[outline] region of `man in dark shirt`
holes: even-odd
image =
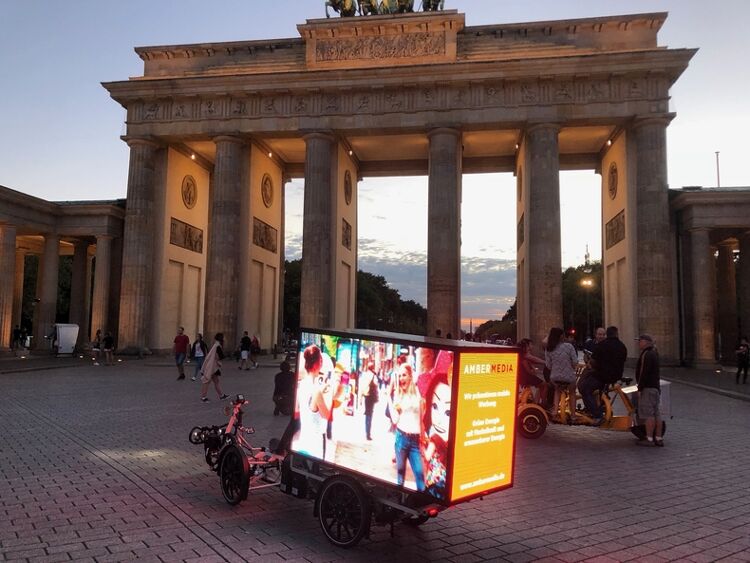
[[[592,370],[586,378],[579,382],[579,388],[585,407],[594,419],[594,424],[598,426],[602,424],[603,420],[602,406],[595,401],[594,396],[595,391],[601,391],[609,384],[614,383],[622,377],[627,354],[627,347],[620,341],[618,327],[611,326],[606,329],[606,338],[594,346],[591,361]]]
[[[638,417],[644,420],[646,431],[646,441],[638,442],[644,445],[650,445],[663,446],[662,427],[659,408],[660,400],[660,387],[659,358],[651,336],[647,334],[641,334],[637,340],[641,351],[636,367],[636,377],[638,388]]]
[[[248,359],[250,354],[251,346],[251,340],[249,336],[248,331],[244,331],[243,335],[240,341],[240,363],[238,369],[243,370],[249,370]]]
[[[190,343],[188,336],[184,334],[184,327],[178,327],[178,334],[174,337],[173,352],[178,372],[178,380],[185,380],[184,365],[188,352]]]
[[[291,370],[291,366],[287,361],[283,361],[280,365],[281,371],[275,375],[275,386],[273,394],[273,400],[275,404],[274,412],[274,416],[279,414],[290,415],[292,411],[294,395],[295,375]]]

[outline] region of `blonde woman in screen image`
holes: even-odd
[[[390,410],[392,420],[395,425],[395,452],[397,471],[397,483],[400,487],[404,484],[407,459],[415,478],[416,489],[421,492],[425,489],[423,464],[421,448],[422,426],[422,399],[414,382],[413,367],[405,362],[399,367],[393,399],[393,404]]]

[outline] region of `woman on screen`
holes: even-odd
[[[421,415],[422,409],[422,400],[414,381],[412,366],[406,363],[400,366],[398,373],[398,380],[393,399],[393,405],[390,411],[392,420],[395,425],[395,451],[397,470],[397,484],[400,486],[404,485],[407,458],[414,475],[416,489],[422,492],[425,488],[422,455],[420,444],[422,433]]]
[[[437,499],[444,500],[446,483],[448,450],[451,409],[451,389],[447,373],[435,374],[430,383],[426,395],[427,401],[424,416],[424,427],[426,432],[427,442],[424,452],[426,471],[426,490]]]
[[[299,414],[300,428],[299,435],[294,444],[295,450],[320,459],[325,459],[327,425],[331,410],[330,405],[326,400],[326,391],[325,384],[320,381],[320,372],[323,365],[323,357],[320,348],[313,344],[304,349],[303,353],[304,365],[298,385],[296,408]]]

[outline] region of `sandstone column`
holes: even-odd
[[[154,194],[156,190],[158,145],[146,139],[130,139],[128,143],[130,147],[130,158],[127,193],[127,203],[124,230],[122,281],[120,296],[119,347],[123,353],[141,353],[147,350],[149,320],[152,314],[151,305],[155,230],[157,226],[157,219],[154,215]]]
[[[715,346],[715,328],[716,280],[716,267],[713,249],[710,245],[710,231],[706,229],[695,229],[690,232],[691,256],[691,295],[693,319],[694,356],[693,363],[695,367],[712,367],[716,365]]]
[[[78,343],[85,342],[88,328],[87,323],[87,317],[85,314],[85,301],[87,264],[87,256],[88,242],[82,241],[77,241],[74,246],[74,252],[72,268],[70,304],[70,311],[69,318],[70,322],[79,325]]]
[[[676,316],[673,287],[673,262],[675,254],[674,242],[670,230],[667,172],[666,131],[669,119],[657,117],[637,120],[632,129],[635,145],[635,152],[636,244],[636,272],[637,332],[652,334],[663,360],[677,361]]]
[[[92,303],[92,312],[90,332],[90,340],[93,341],[96,330],[102,330],[102,335],[111,328],[108,324],[110,289],[111,253],[112,236],[101,235],[96,237],[96,258],[94,274],[94,283]]]
[[[13,314],[16,261],[16,229],[14,225],[0,223],[0,352],[8,351],[11,345],[13,326]]]
[[[333,308],[331,288],[335,281],[331,262],[332,246],[335,236],[333,189],[334,185],[333,177],[334,153],[335,145],[333,136],[323,133],[311,133],[304,137],[306,144],[304,206],[300,317],[301,326],[309,328],[322,328],[331,326],[333,319]]]
[[[455,129],[439,128],[429,132],[428,225],[427,336],[433,336],[438,328],[445,337],[450,332],[455,339],[460,338],[461,313],[461,211],[462,189],[462,159],[461,132]]]
[[[247,188],[248,146],[240,137],[223,136],[215,138],[216,150],[215,165],[210,189],[206,278],[206,290],[204,314],[205,335],[207,342],[211,343],[216,332],[224,332],[226,347],[234,347],[237,342],[239,299],[239,280],[241,267],[246,267],[249,257],[241,255],[240,249],[242,245],[241,236],[245,231],[240,224],[243,190]]]
[[[43,255],[41,256],[37,286],[37,296],[39,300],[36,305],[34,328],[34,348],[46,350],[50,348],[50,340],[45,340],[45,336],[50,334],[56,318],[59,265],[59,247],[60,237],[55,234],[46,234],[45,238]]]
[[[719,330],[721,338],[721,363],[726,365],[734,363],[736,346],[738,338],[737,319],[737,312],[736,275],[733,252],[734,245],[731,241],[719,244],[717,271]]]
[[[22,248],[16,248],[15,267],[15,276],[14,293],[13,310],[12,323],[13,327],[21,324],[23,304],[23,291],[25,267],[25,255],[26,249]]]
[[[741,335],[750,337],[750,232],[745,231],[738,236],[739,242],[739,255],[737,283],[738,303],[739,306],[738,313],[740,325]]]
[[[529,337],[539,346],[551,327],[562,327],[562,295],[561,240],[559,178],[559,154],[558,137],[559,127],[555,124],[540,124],[529,127],[525,134],[527,166],[525,170],[528,180],[528,206],[525,219],[528,223],[527,259],[528,267],[527,271],[529,292]]]

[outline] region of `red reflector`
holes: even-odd
[[[439,512],[437,508],[432,508],[428,510],[428,514],[430,517],[434,517],[438,515]]]

